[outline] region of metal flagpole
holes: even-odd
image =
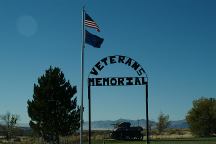
[[[85,39],[85,14],[84,8],[83,6],[82,13],[82,38],[81,53],[81,101],[80,116],[80,144],[82,144],[83,140],[83,110],[84,112],[83,107],[83,103],[84,87],[84,55]]]

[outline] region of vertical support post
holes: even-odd
[[[89,140],[89,144],[91,144],[91,87],[89,82],[89,78],[88,81],[88,103],[89,109],[88,107],[89,113],[89,133],[88,131],[89,136],[88,134]]]
[[[84,55],[85,39],[85,24],[84,22],[85,18],[85,13],[84,8],[83,6],[82,13],[82,37],[81,52],[81,100],[80,115],[80,144],[82,144],[83,138],[83,110],[84,112],[83,107],[83,103],[84,87]]]
[[[146,139],[146,143],[149,144],[149,123],[148,110],[148,81],[146,84],[146,134],[147,138]]]

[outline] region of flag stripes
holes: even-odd
[[[93,19],[86,13],[85,14],[85,26],[96,29],[99,33],[100,31],[99,27]]]

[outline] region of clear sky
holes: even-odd
[[[192,106],[192,101],[203,96],[216,98],[216,1],[212,0],[132,0],[88,0],[84,1],[78,0],[0,0],[0,76],[0,113],[2,114],[9,111],[20,115],[20,122],[27,123],[29,120],[27,112],[27,100],[32,99],[33,91],[33,85],[50,65],[60,67],[71,84],[77,86],[78,92],[76,95],[80,104],[81,76],[80,72],[81,28],[81,9],[85,3],[88,14],[100,25],[101,32],[97,33],[94,29],[89,31],[100,36],[105,39],[101,49],[96,49],[90,46],[86,45],[85,54],[85,80],[93,66],[102,58],[111,55],[125,55],[135,59],[143,66],[149,77],[149,116],[151,120],[156,120],[160,111],[169,115],[171,120],[177,120],[184,119],[187,112]],[[145,118],[145,105],[144,88],[140,86],[138,87],[100,87],[92,89],[92,120],[114,120],[120,118],[138,119]],[[136,76],[136,73],[124,65],[108,66],[100,74],[100,76]],[[84,103],[85,109],[84,116],[84,120],[87,120],[87,96],[85,96]]]

